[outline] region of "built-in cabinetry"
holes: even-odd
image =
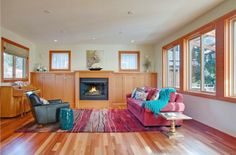
[[[35,87],[33,87],[29,86],[20,88],[17,86],[13,86],[13,83],[2,83],[4,84],[0,84],[0,117],[14,117],[25,113],[26,112],[30,111],[30,105],[28,100],[26,97],[25,92],[30,91],[35,91],[36,93],[40,93],[40,90]]]
[[[118,73],[114,73],[112,74],[111,83],[111,94],[112,92],[111,98],[111,102],[113,105],[126,104],[126,95],[132,92],[133,89],[137,87],[149,86],[152,87],[157,87],[157,73],[124,73],[120,72]]]
[[[31,84],[38,88],[40,88],[41,92],[41,96],[46,99],[50,100],[51,99],[61,99],[65,102],[70,102],[72,108],[74,105],[75,98],[74,100],[75,93],[74,95],[75,89],[74,91],[75,83],[75,77],[73,72],[32,72],[30,77],[31,79]]]
[[[43,98],[48,99],[55,99],[59,98],[63,100],[71,103],[71,107],[80,108],[107,108],[112,105],[126,105],[126,95],[132,92],[133,89],[137,87],[149,86],[152,87],[157,87],[157,73],[125,72],[101,71],[76,71],[74,72],[51,72],[41,73],[35,72],[31,73],[31,84],[41,89],[41,94]],[[80,100],[80,91],[79,93],[80,85],[80,78],[87,78],[108,78],[109,84],[108,93],[109,95],[108,100],[98,100],[100,101],[92,100]]]

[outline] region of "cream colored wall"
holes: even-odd
[[[196,97],[189,95],[184,95],[184,102],[186,106],[185,113],[197,120],[212,127],[222,131],[236,137],[236,121],[231,118],[235,118],[236,104],[222,101],[212,100],[200,97]],[[158,83],[160,88],[162,84],[161,74],[162,72],[162,47],[167,44],[192,31],[202,26],[223,15],[231,11],[236,9],[236,0],[227,0],[212,10],[205,14],[199,18],[192,21],[192,22],[170,36],[157,43],[155,47],[156,55],[156,67],[158,74],[159,72],[159,76]]]
[[[118,59],[118,51],[123,50],[136,50],[140,51],[141,71],[144,71],[143,65],[143,61],[145,57],[146,56],[150,56],[149,57],[152,61],[152,71],[156,70],[155,69],[154,57],[155,58],[154,46],[148,45],[128,45],[106,44],[89,44],[67,45],[62,45],[61,46],[59,42],[58,43],[49,45],[38,45],[37,48],[37,62],[40,63],[48,68],[49,64],[49,50],[71,50],[72,55],[71,58],[72,58],[71,67],[72,71],[75,70],[87,70],[86,63],[86,50],[103,50],[101,58],[101,63],[104,70],[110,70],[117,71],[119,70]]]
[[[1,30],[1,37],[3,37],[7,39],[11,40],[15,42],[25,46],[29,48],[30,49],[29,58],[29,71],[32,71],[34,67],[35,62],[36,50],[36,44],[17,34],[13,32],[8,30],[8,29],[2,27]]]
[[[165,38],[160,41],[159,40],[155,46],[156,56],[156,64],[157,72],[159,73],[159,77],[160,77],[161,77],[162,71],[162,47],[167,44],[187,34],[204,25],[233,10],[236,9],[236,0],[226,0],[226,1],[222,3],[218,6],[202,16],[198,18],[193,20],[192,22],[176,32],[171,34],[170,36]],[[159,85],[161,88],[162,81],[162,80],[163,79],[159,78],[158,82],[161,85]]]

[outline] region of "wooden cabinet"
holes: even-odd
[[[68,102],[72,103],[76,102],[74,101],[75,99],[75,92],[74,88],[75,90],[74,74],[65,74],[64,85],[64,100]]]
[[[157,73],[113,73],[112,80],[111,78],[112,96],[111,103],[114,105],[126,104],[126,95],[131,93],[132,92],[134,88],[148,86],[153,87],[157,87]]]
[[[32,72],[31,75],[31,84],[41,89],[41,93],[43,98],[48,99],[61,99],[66,102],[70,102],[71,107],[82,108],[91,107],[109,107],[109,104],[118,105],[122,105],[126,104],[126,95],[132,92],[133,89],[137,87],[149,86],[152,87],[157,87],[157,73],[131,73],[125,72],[99,71],[93,71],[95,72],[87,71],[80,71],[76,72],[48,72],[44,73]],[[79,79],[82,77],[99,78],[109,78],[109,100],[105,101],[80,101],[79,96]],[[95,102],[99,102],[99,104],[95,103]],[[97,104],[96,106],[93,104]]]
[[[15,117],[23,113],[30,111],[30,104],[25,94],[25,92],[31,90],[33,91],[38,90],[37,88],[28,86],[27,87],[19,88],[15,86],[12,86],[12,83],[3,83],[5,84],[0,84],[0,117],[8,118],[9,117]],[[39,92],[41,91],[36,91]]]
[[[43,73],[39,72],[32,72],[31,75],[31,84],[37,87],[38,86],[41,90],[42,97],[48,100],[53,99],[61,99],[65,102],[69,102],[71,105],[71,107],[74,107],[74,84],[74,73],[70,72],[54,72],[56,73],[50,72]]]
[[[114,73],[111,79],[111,102],[114,103],[124,103],[125,97],[123,94],[124,89],[123,86],[124,80],[124,76],[121,74],[114,75]]]

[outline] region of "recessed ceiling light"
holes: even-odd
[[[55,39],[54,42],[58,42],[59,41]]]
[[[121,31],[119,31],[120,36],[122,34],[124,33]]]
[[[128,10],[128,15],[134,15],[135,13],[135,12],[130,10],[129,12]]]
[[[43,12],[47,14],[50,14],[52,12],[49,10],[44,10]]]
[[[134,40],[129,41],[132,43],[133,43],[136,41]]]

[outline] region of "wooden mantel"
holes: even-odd
[[[75,98],[76,108],[108,108],[110,104],[111,100],[109,99],[113,98],[111,96],[111,86],[110,88],[111,82],[111,78],[113,71],[75,71]],[[109,84],[108,91],[108,100],[80,100],[79,98],[80,92],[80,78],[108,78],[108,86]]]

